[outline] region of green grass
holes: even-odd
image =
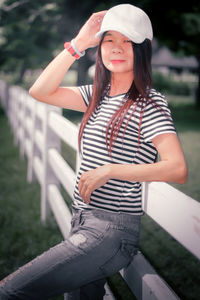
[[[169,103],[177,130],[179,138],[181,142],[186,159],[188,167],[188,179],[187,183],[183,185],[179,185],[173,184],[173,186],[200,202],[200,186],[199,184],[200,178],[199,174],[200,156],[200,111],[195,106],[191,98],[178,96],[169,96]]]
[[[0,109],[0,165],[1,166],[0,171],[0,280],[7,275],[46,250],[60,242],[63,238],[52,216],[48,220],[45,226],[42,226],[40,218],[40,188],[38,183],[28,184],[26,180],[27,164],[26,159],[20,161],[19,154],[19,149],[13,145],[13,137],[8,126],[7,119]],[[64,299],[61,296],[59,299]]]
[[[27,164],[27,160],[20,159],[18,146],[14,146],[13,141],[13,137],[6,117],[0,107],[0,159],[0,229],[0,280],[51,247],[59,243],[63,238],[52,215],[50,216],[45,225],[41,224],[40,213],[40,187],[38,183],[28,184],[26,180]],[[125,282],[121,278],[120,274],[116,274],[109,281],[113,287],[117,300],[127,300],[127,294],[129,300],[135,300]],[[71,160],[71,166],[75,169],[75,156],[73,151],[69,149],[65,152],[67,160]],[[62,187],[61,192],[70,208],[71,200]],[[63,296],[52,298],[52,300],[63,300]],[[124,290],[126,294],[125,298],[124,299]]]
[[[147,216],[142,217],[142,223],[140,239],[140,248],[143,253],[152,264],[157,271],[168,283],[176,292],[182,300],[195,300],[199,299],[200,291],[200,262],[188,251],[177,242],[165,231]],[[191,99],[187,97],[180,97],[169,96],[168,98],[173,117],[183,149],[186,159],[189,171],[187,184],[183,185],[173,184],[174,187],[180,190],[200,202],[200,175],[199,171],[200,159],[200,120],[199,122],[200,111],[196,109]]]
[[[0,115],[0,124],[1,128],[0,137],[0,161],[1,165],[0,172],[0,239],[1,243],[0,248],[0,278],[2,278],[17,268],[36,256],[59,242],[63,239],[52,215],[45,226],[42,225],[40,219],[40,188],[38,183],[28,184],[26,180],[27,163],[26,159],[22,160],[19,157],[19,149],[13,145],[13,138],[6,119],[1,110]],[[200,279],[200,262],[146,215],[142,219],[140,246],[142,251],[158,272],[169,284],[183,300],[195,300],[199,299],[200,291],[199,283]],[[176,187],[197,200],[200,201],[200,189],[199,184],[200,174],[197,169],[200,164],[200,138],[200,134],[199,113],[188,98],[178,97],[169,100],[172,112],[179,135],[181,141],[183,146],[189,169],[189,179],[186,185],[177,185]],[[118,300],[132,300],[130,293],[125,284],[121,279],[118,273],[109,280],[111,285],[115,287],[115,293]],[[62,150],[65,159],[69,161],[72,168],[75,168],[75,156],[73,150],[68,148],[63,143]],[[77,123],[82,115],[68,112],[66,116]],[[67,202],[70,202],[69,198],[64,190],[61,191]],[[57,300],[63,299],[63,297],[56,297]]]

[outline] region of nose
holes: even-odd
[[[113,46],[112,51],[114,53],[122,53],[123,50],[122,49],[121,45],[119,43],[115,43]]]

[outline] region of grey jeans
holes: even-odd
[[[45,252],[1,281],[0,284],[0,300],[6,300],[10,299],[43,300],[68,292],[69,294],[69,299],[77,299],[86,300],[103,299],[104,291],[104,285],[106,281],[106,277],[112,275],[128,265],[132,260],[137,251],[139,235],[140,221],[140,216],[121,213],[107,212],[109,211],[98,209],[80,209],[73,206],[72,226],[70,234],[66,240]]]

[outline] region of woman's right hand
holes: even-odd
[[[61,87],[60,85],[66,73],[72,64],[76,59],[65,49],[60,53],[51,61],[38,78],[28,92],[32,95],[31,96],[40,101],[53,105],[59,106],[64,108],[69,109],[85,112],[87,108],[77,87]],[[100,39],[95,38],[95,34],[99,31],[102,21],[106,11],[101,11],[93,14],[83,26],[77,35],[74,40],[76,47],[81,52],[88,48],[97,46]]]
[[[80,52],[81,52],[87,49],[87,48],[91,48],[97,46],[100,40],[100,38],[96,38],[95,35],[100,29],[103,18],[107,11],[105,10],[106,11],[101,11],[97,13],[93,13],[89,19],[87,21],[82,27],[77,35],[74,40],[76,46]]]

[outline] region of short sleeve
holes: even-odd
[[[146,106],[144,110],[141,127],[141,133],[145,141],[145,142],[149,142],[155,137],[158,135],[166,133],[175,133],[176,135],[176,130],[171,116],[171,112],[168,106],[168,104],[164,96],[158,92],[154,91],[155,92],[151,92],[149,99],[150,100],[148,104]]]
[[[86,105],[87,107],[89,104],[89,102],[92,96],[93,86],[94,85],[82,85],[84,86],[79,86],[78,88]]]

